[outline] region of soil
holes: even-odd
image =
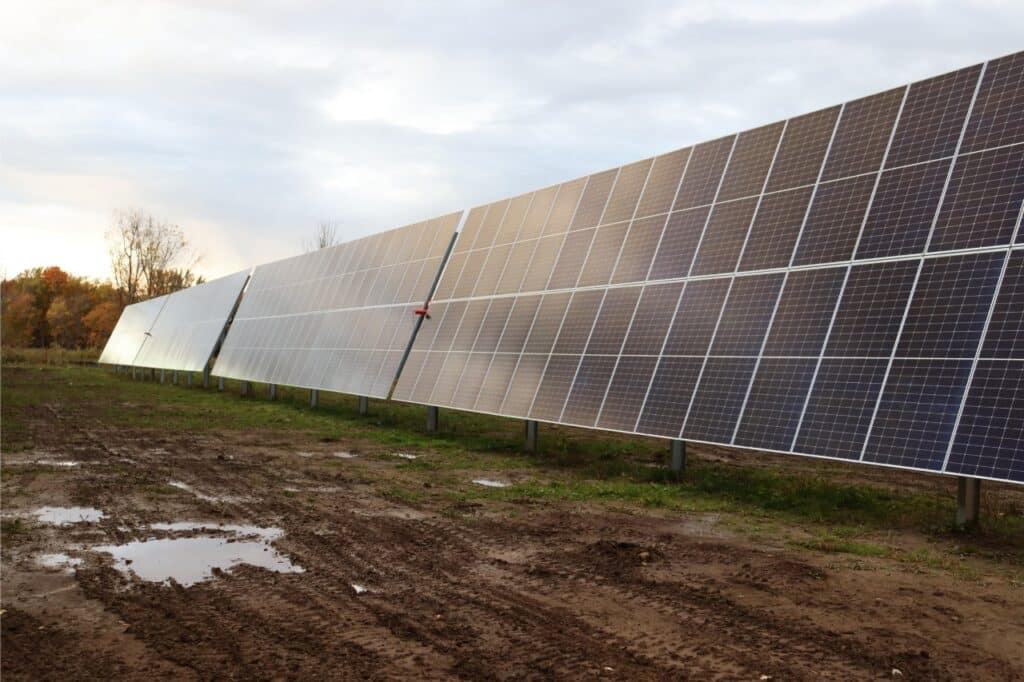
[[[777,539],[743,532],[716,514],[659,513],[589,504],[455,499],[434,478],[356,443],[321,443],[258,433],[159,433],[108,426],[53,402],[30,416],[36,450],[4,455],[4,520],[20,514],[26,521],[3,538],[2,669],[3,679],[497,679],[598,678],[639,680],[1024,679],[1024,595],[1020,585],[998,571],[968,581],[945,570],[925,570],[880,557],[855,557],[804,550]],[[190,587],[144,581],[117,570],[111,557],[87,548],[155,537],[151,524],[178,520],[282,528],[272,547],[305,572],[281,574],[243,564]],[[58,527],[39,524],[26,515],[41,505],[94,506],[106,515],[98,521]],[[73,569],[42,568],[35,557],[57,551],[83,560]],[[404,502],[391,492],[391,482],[422,481],[423,496]],[[501,472],[457,472],[468,487],[476,476],[502,477]],[[74,460],[78,467],[32,465],[40,459]],[[335,458],[337,451],[358,451],[358,458]],[[184,482],[204,497],[166,482]]]

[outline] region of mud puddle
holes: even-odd
[[[170,486],[189,493],[203,501],[215,503],[228,503],[245,501],[246,498],[235,496],[218,496],[207,494],[184,482],[175,480],[171,480],[167,482]]]
[[[36,563],[44,568],[53,569],[62,569],[69,573],[73,572],[73,569],[82,564],[82,559],[73,557],[63,553],[52,553],[48,554],[43,554],[36,557]]]
[[[188,522],[151,524],[150,529],[174,533],[189,532],[203,532],[209,534],[133,541],[119,545],[93,546],[92,551],[109,554],[114,558],[116,569],[127,575],[133,575],[145,581],[166,583],[172,580],[185,587],[211,579],[220,572],[227,571],[243,563],[279,573],[302,573],[305,569],[293,563],[270,544],[283,535],[282,529],[240,525],[217,525]]]
[[[473,479],[473,483],[481,486],[493,488],[506,488],[511,486],[511,483],[493,479],[479,478],[481,479]]]
[[[96,522],[105,518],[104,512],[91,507],[60,507],[44,506],[33,510],[32,514],[40,522],[48,525],[67,526],[79,523],[89,523]]]

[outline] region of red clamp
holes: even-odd
[[[414,314],[418,316],[422,316],[427,319],[431,319],[429,313],[429,302],[421,308],[415,309]]]

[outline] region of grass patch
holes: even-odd
[[[522,421],[442,409],[438,434],[426,433],[423,407],[371,400],[369,417],[359,415],[357,397],[322,392],[318,409],[308,407],[308,391],[281,387],[276,402],[267,401],[267,386],[256,384],[251,397],[242,398],[239,382],[227,381],[224,392],[201,389],[198,374],[193,388],[136,380],[106,370],[71,365],[35,367],[16,365],[3,370],[3,449],[5,453],[30,444],[33,415],[52,407],[103,423],[162,432],[234,431],[261,435],[266,443],[340,442],[369,451],[416,452],[419,459],[395,461],[395,467],[413,474],[420,472],[464,486],[450,495],[459,499],[592,501],[617,508],[646,508],[691,511],[732,511],[741,514],[751,527],[775,519],[832,527],[907,528],[995,550],[1001,557],[1024,562],[1024,518],[1013,502],[1001,503],[997,494],[986,498],[1003,507],[986,508],[982,528],[965,535],[951,533],[955,502],[951,480],[936,480],[935,490],[846,481],[844,468],[832,462],[812,470],[804,459],[798,467],[766,466],[758,460],[739,465],[693,458],[682,482],[671,482],[664,466],[667,450],[663,440],[552,426],[541,428],[540,454],[522,454]],[[465,477],[441,475],[464,470],[520,471],[533,480],[498,490],[466,485]],[[819,546],[822,550],[855,554],[872,551],[851,538],[841,538]],[[394,499],[415,500],[419,492],[393,487]]]
[[[889,556],[891,551],[882,546],[870,543],[845,540],[823,538],[814,540],[793,543],[804,548],[822,552],[850,554],[865,557]]]

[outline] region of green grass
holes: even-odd
[[[128,428],[179,432],[237,431],[259,435],[266,444],[304,449],[310,441],[335,442],[394,462],[395,469],[449,487],[453,499],[536,499],[684,511],[727,511],[741,515],[753,530],[775,519],[827,528],[854,527],[867,531],[892,528],[912,529],[962,543],[971,542],[1024,562],[1024,518],[1013,499],[1001,508],[998,494],[990,497],[995,507],[986,509],[982,528],[970,534],[951,531],[955,500],[952,479],[935,479],[935,489],[892,487],[845,479],[850,468],[834,463],[767,466],[754,455],[741,465],[692,457],[684,479],[670,482],[664,464],[668,448],[662,440],[551,426],[542,427],[539,454],[524,455],[522,421],[442,410],[439,434],[426,434],[423,407],[371,400],[371,416],[359,416],[357,398],[321,392],[320,408],[308,408],[308,391],[281,387],[277,402],[266,400],[266,386],[254,385],[253,398],[240,397],[240,383],[228,381],[225,393],[200,388],[198,374],[195,388],[132,380],[108,370],[73,366],[32,368],[4,366],[2,450],[8,452],[32,446],[31,416],[48,405],[80,410],[99,421]],[[513,479],[525,481],[501,490],[472,486],[463,472],[517,472]],[[870,545],[853,536],[818,543],[821,550],[870,555]],[[422,492],[395,486],[389,495],[410,503],[421,498]],[[397,460],[384,454],[405,451],[420,454],[417,460]]]
[[[47,348],[15,348],[3,346],[0,350],[0,363],[4,366],[51,366],[90,365],[95,364],[101,353],[100,349],[64,349],[59,347]]]

